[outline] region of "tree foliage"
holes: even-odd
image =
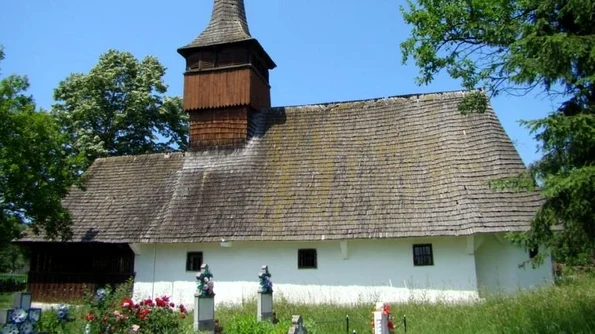
[[[536,184],[541,188],[545,203],[535,217],[530,231],[524,235],[523,241],[528,247],[541,242],[552,246],[558,257],[570,261],[586,261],[593,257],[595,246],[595,51],[595,0],[419,0],[402,9],[404,20],[412,26],[411,36],[401,44],[404,62],[412,58],[420,69],[418,84],[429,84],[438,72],[445,71],[452,77],[460,80],[466,89],[484,89],[491,95],[506,94],[521,95],[536,90],[565,101],[545,118],[523,122],[538,139],[543,157],[529,168]],[[475,93],[465,100],[460,109],[465,112],[486,110],[487,99],[482,100],[479,93]],[[553,232],[552,226],[563,226],[559,232]]]
[[[166,70],[155,57],[147,57],[139,61],[131,53],[110,50],[99,57],[99,62],[86,74],[73,74],[59,84],[54,93],[54,98],[57,102],[53,107],[53,112],[56,116],[64,132],[68,134],[74,150],[85,158],[88,166],[98,157],[152,153],[178,149],[185,150],[187,143],[187,117],[183,111],[181,98],[177,97],[170,98],[165,95],[167,87],[162,80]]]
[[[77,177],[73,167],[76,163],[67,148],[66,139],[61,133],[58,125],[50,114],[37,110],[32,97],[25,94],[29,85],[26,77],[13,75],[0,79],[0,256],[2,260],[14,250],[9,250],[7,244],[21,233],[26,225],[31,227],[35,232],[44,231],[49,238],[68,238],[70,219],[68,213],[61,205],[61,199]],[[0,61],[5,56],[0,47]]]

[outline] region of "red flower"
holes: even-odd
[[[392,321],[388,321],[388,325],[387,323],[389,329],[394,329],[394,323]]]
[[[183,304],[180,304],[179,306],[180,312],[184,313],[185,315],[187,312],[187,310]]]
[[[390,305],[386,304],[384,305],[383,314],[385,315],[389,315],[390,313]]]
[[[175,304],[172,302],[170,302],[169,306],[173,308],[174,306],[175,308]]]
[[[139,319],[144,320],[148,317],[147,316],[151,313],[151,310],[147,308],[144,308],[140,310],[139,315]]]
[[[124,308],[131,308],[135,307],[135,305],[132,299],[128,297],[127,297],[122,301],[121,306]]]
[[[159,307],[164,307],[166,306],[166,302],[162,299],[158,297],[158,298],[155,299],[156,305]]]
[[[90,310],[86,316],[86,320],[89,322],[91,322],[95,320],[96,318]]]

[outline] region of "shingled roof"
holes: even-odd
[[[215,0],[211,19],[206,29],[195,39],[189,44],[181,49],[200,47],[223,44],[253,39],[250,34],[245,11],[244,0]]]
[[[461,115],[456,107],[466,92],[452,92],[339,103],[277,108],[262,111],[253,121],[253,137],[245,148],[237,150],[145,155],[97,159],[88,171],[87,191],[74,189],[64,202],[74,218],[74,241],[171,243],[180,242],[209,242],[225,240],[312,240],[384,238],[469,235],[477,233],[525,230],[541,202],[537,193],[493,192],[487,183],[496,178],[516,175],[526,168],[492,110],[483,114]]]

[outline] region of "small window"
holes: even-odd
[[[316,269],[317,267],[317,250],[315,249],[299,249],[298,252],[298,269]]]
[[[203,253],[201,252],[188,252],[187,255],[186,267],[186,271],[200,271],[200,268],[203,262]]]
[[[429,266],[434,265],[433,260],[433,253],[431,244],[420,244],[418,245],[413,245],[413,258],[414,266]]]
[[[530,259],[532,259],[536,257],[538,255],[539,251],[538,247],[536,245],[536,247],[529,249],[529,255]]]

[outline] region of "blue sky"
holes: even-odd
[[[445,75],[440,76],[429,86],[416,86],[414,79],[418,71],[413,64],[402,65],[399,44],[408,37],[411,28],[403,22],[399,9],[405,0],[245,0],[248,19],[252,36],[258,39],[278,66],[271,74],[272,99],[275,106],[376,98],[396,95],[461,89],[460,84]],[[6,58],[2,64],[2,74],[26,74],[31,82],[30,92],[40,107],[49,109],[53,101],[53,89],[71,73],[88,71],[97,62],[99,55],[111,48],[131,52],[138,58],[150,55],[156,56],[168,69],[165,80],[169,87],[168,95],[182,95],[184,62],[176,49],[188,43],[200,33],[209,21],[213,0],[128,1],[124,0],[81,1],[65,0],[23,0],[3,2],[0,12],[0,42],[5,48]],[[493,107],[524,161],[528,163],[537,159],[536,144],[529,132],[518,124],[518,120],[539,118],[555,108],[554,104],[545,96],[510,97],[502,96],[492,100]]]

